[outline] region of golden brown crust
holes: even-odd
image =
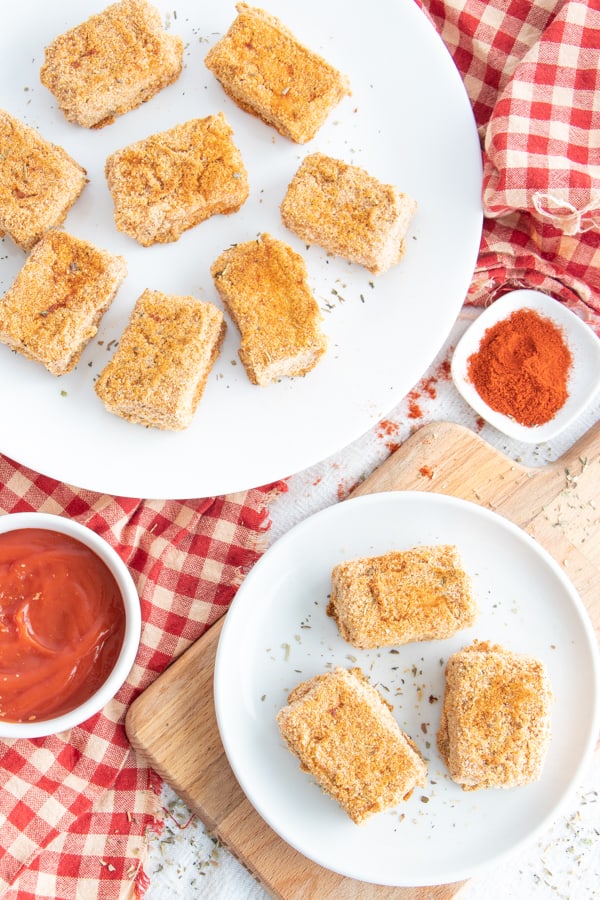
[[[262,386],[279,378],[304,375],[313,368],[326,350],[327,342],[320,328],[322,317],[316,301],[307,283],[306,267],[303,258],[286,244],[265,233],[258,239],[235,245],[220,255],[211,267],[211,273],[220,296],[241,334],[240,358],[252,383]]]
[[[335,619],[341,637],[358,648],[372,648],[425,640],[444,639],[473,624],[478,613],[470,578],[463,568],[456,547],[448,544],[416,547],[405,551],[394,551],[380,556],[358,558],[340,563],[332,569],[332,588],[327,612]]]
[[[72,159],[63,148],[46,140],[33,128],[25,124],[0,108],[0,237],[7,233],[23,250],[30,250],[46,231],[63,223],[69,210],[77,199],[87,182],[85,169]]]
[[[13,284],[0,302],[0,340],[23,355],[43,364],[52,374],[62,375],[74,368],[85,346],[97,332],[99,321],[112,302],[126,274],[126,265],[124,260],[62,231],[53,230],[45,234],[35,246]]]
[[[335,799],[355,823],[360,823],[372,815],[397,805],[409,797],[415,787],[425,785],[427,768],[414,743],[402,732],[383,698],[371,685],[359,668],[347,670],[338,666],[331,672],[317,676],[297,686],[288,697],[288,705],[277,713],[279,729],[290,751],[298,757],[302,770],[313,776],[325,792]]]
[[[486,787],[509,788],[530,783],[540,778],[550,736],[550,708],[552,697],[551,687],[543,662],[533,657],[514,653],[498,645],[477,641],[451,656],[447,666],[445,695],[437,741],[439,750],[448,768],[451,777],[467,791]]]
[[[361,265],[375,274],[381,274],[399,262],[404,255],[407,230],[417,207],[415,200],[392,185],[382,183],[362,169],[317,152],[305,158],[290,183],[281,206],[282,223],[307,243],[319,245],[329,252]]]
[[[139,106],[179,77],[183,60],[183,43],[182,38],[165,33],[158,10],[145,0],[121,0],[59,36],[45,49],[45,59],[40,71],[41,83],[52,92],[67,120],[88,128],[102,127],[113,122],[115,118]]]
[[[239,2],[236,7],[238,14],[225,36],[207,53],[205,63],[219,81],[227,94],[243,109],[273,126],[283,135],[298,143],[304,143],[312,138],[323,124],[332,110],[350,91],[348,79],[322,58],[301,44],[284,24],[262,9]]]
[[[204,391],[209,373],[218,355],[226,328],[222,312],[214,305],[191,296],[166,295],[158,291],[146,290],[137,300],[128,324],[121,337],[117,351],[100,375],[95,385],[96,392],[109,411],[131,422],[167,430],[183,430],[190,425]]]
[[[177,240],[182,233],[213,215],[234,213],[243,205],[249,194],[248,176],[239,151],[232,140],[232,130],[220,112],[202,119],[195,119],[139,141],[112,154],[106,161],[105,172],[114,203],[114,214],[116,227],[145,246]]]

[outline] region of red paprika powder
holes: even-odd
[[[477,351],[467,361],[468,376],[479,394],[492,409],[510,417],[526,427],[540,425],[550,421],[566,401],[568,394],[568,378],[573,359],[561,329],[549,319],[541,316],[533,309],[524,308],[515,312],[486,330]]]

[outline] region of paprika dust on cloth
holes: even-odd
[[[534,309],[521,309],[487,329],[476,352],[468,359],[468,376],[482,399],[494,410],[510,417],[526,427],[540,425],[550,421],[568,399],[568,378],[572,363],[572,357],[561,329],[550,320],[541,316]]]

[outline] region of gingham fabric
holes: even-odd
[[[0,896],[5,900],[64,900],[125,897],[143,893],[145,882],[143,867],[148,829],[160,826],[159,780],[129,746],[123,722],[129,704],[164,668],[225,612],[242,578],[262,551],[268,522],[268,502],[272,492],[285,486],[276,485],[224,497],[185,501],[140,501],[77,490],[35,473],[0,455],[0,513],[38,510],[74,518],[104,537],[118,551],[134,577],[140,594],[143,624],[141,645],[131,676],[110,704],[83,725],[59,736],[29,740],[0,740]]]
[[[600,0],[423,0],[422,5],[431,17],[462,76],[472,105],[482,144],[484,164],[483,197],[485,218],[481,249],[468,299],[472,304],[483,305],[509,290],[525,287],[541,290],[565,302],[600,332]]]

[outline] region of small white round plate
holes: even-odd
[[[600,388],[600,341],[589,326],[561,302],[538,291],[522,289],[505,294],[482,312],[463,335],[454,352],[451,367],[453,381],[460,394],[479,415],[499,431],[514,439],[527,443],[541,443],[554,438],[578,418],[592,401]],[[468,360],[477,350],[486,331],[518,309],[531,309],[555,323],[561,330],[572,355],[573,361],[568,383],[568,396],[564,405],[549,422],[535,426],[525,426],[508,416],[493,410],[483,399],[468,376]]]
[[[243,582],[226,617],[216,656],[214,694],[218,725],[228,760],[250,803],[279,836],[311,860],[331,870],[362,881],[395,886],[421,886],[459,881],[498,861],[548,826],[581,780],[595,746],[600,725],[600,661],[594,630],[578,593],[550,555],[526,533],[497,514],[469,502],[433,493],[389,492],[348,500],[318,513],[296,526],[268,550]],[[408,801],[357,826],[315,783],[285,746],[274,718],[295,685],[334,666],[359,666],[393,706],[399,726],[413,738],[428,761],[427,787],[416,790]],[[450,655],[476,638],[496,642],[512,650],[536,656],[546,664],[553,688],[552,737],[540,782],[516,789],[464,792],[450,778],[435,745],[444,690],[445,665]],[[326,611],[332,567],[342,560],[439,542],[456,544],[472,578],[480,610],[475,626],[449,639],[360,652],[342,640]]]

